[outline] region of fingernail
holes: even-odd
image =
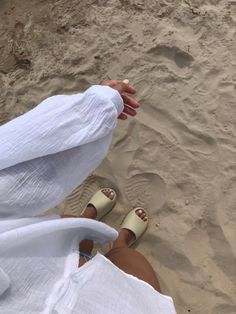
[[[122,81],[124,82],[122,83],[129,84],[129,80],[127,79],[126,79]]]

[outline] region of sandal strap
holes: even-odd
[[[146,213],[147,214],[145,210],[144,209],[139,207],[132,210],[125,218],[121,226],[122,230],[124,228],[129,230],[133,232],[135,235],[135,240],[129,245],[131,245],[139,239],[143,234],[146,230],[148,225],[148,220],[146,221],[142,220],[136,213],[136,211],[140,209]]]
[[[103,193],[102,190],[100,190],[94,194],[88,203],[86,207],[89,205],[91,205],[95,207],[97,211],[97,220],[101,219],[104,216],[113,208],[116,202],[116,197],[117,199],[116,193],[114,190],[109,188],[109,190],[113,192],[114,193],[114,197],[113,200],[112,200]]]

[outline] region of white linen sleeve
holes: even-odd
[[[107,154],[112,138],[112,132],[117,123],[117,118],[123,109],[123,101],[118,93],[109,87],[101,86],[93,86],[84,93],[70,96],[56,96],[48,98],[31,111],[0,127],[0,218],[32,217],[42,213],[58,204],[78,186],[100,164]]]
[[[97,140],[107,135],[115,128],[118,115],[123,111],[123,101],[118,92],[107,86],[94,85],[83,93],[72,95],[61,95],[50,97],[43,101],[33,109],[0,127],[0,170],[17,164],[23,162],[83,145]]]

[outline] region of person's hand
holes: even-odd
[[[126,95],[125,93],[131,94],[135,94],[136,90],[132,87],[129,85],[129,81],[127,80],[122,81],[124,82],[117,80],[108,80],[101,83],[99,84],[101,85],[108,86],[118,91],[120,94],[123,100],[124,104],[124,109],[122,113],[120,114],[118,118],[122,120],[126,120],[129,116],[135,116],[136,114],[136,109],[140,106],[138,102],[134,99],[133,98]]]

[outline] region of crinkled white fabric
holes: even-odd
[[[93,239],[99,242],[113,241],[117,236],[117,232],[103,223],[87,219],[77,219],[73,218],[61,219],[57,216],[45,217],[36,217],[37,215],[58,204],[96,168],[107,153],[117,118],[123,108],[123,102],[118,92],[106,86],[93,86],[83,93],[69,96],[61,95],[48,98],[31,111],[0,127],[0,313],[14,314],[51,313],[162,313],[175,314],[171,299],[158,293],[145,283],[120,271],[111,263],[99,255],[83,267],[78,268],[79,252],[79,242],[86,238]],[[143,303],[141,307],[135,296],[141,294]],[[121,291],[123,295],[123,304],[120,299]]]
[[[54,217],[52,218],[32,218],[19,222],[22,218],[15,220],[1,221],[0,228],[6,224],[8,231],[0,233],[0,285],[2,293],[0,296],[0,313],[14,314],[17,313],[23,314],[42,313],[56,313],[53,309],[63,291],[68,291],[69,288],[68,283],[74,272],[78,269],[79,253],[78,247],[81,240],[88,238],[104,243],[117,237],[117,232],[112,228],[100,222],[89,219],[70,218],[62,219]],[[77,298],[77,291],[71,291],[71,298]],[[73,313],[72,310],[63,313]]]
[[[61,95],[51,97],[45,100],[32,110],[0,127],[0,217],[27,217],[37,215],[58,204],[98,166],[106,155],[112,138],[112,132],[117,123],[117,118],[123,109],[123,102],[118,92],[109,87],[95,85],[83,93],[69,96]]]
[[[76,270],[67,281],[68,288],[60,293],[53,309],[57,313],[69,313],[78,314],[82,313],[91,314],[99,313],[116,314],[129,314],[133,313],[138,314],[176,314],[172,298],[159,293],[148,284],[142,281],[137,278],[122,271],[101,254],[97,254],[93,259],[88,262],[82,267]],[[71,291],[75,292],[71,298]]]

